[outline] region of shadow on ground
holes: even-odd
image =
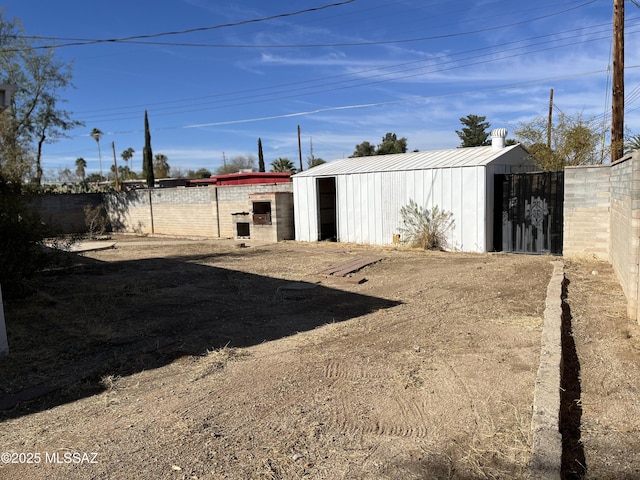
[[[377,310],[396,306],[397,302],[302,282],[295,282],[194,263],[199,257],[151,259],[106,263],[79,257],[73,268],[44,275],[35,281],[36,295],[4,305],[11,353],[8,357],[0,358],[0,419],[18,417],[98,393],[104,389],[100,381],[107,376],[125,376],[166,365],[183,356],[198,355],[223,347],[245,347],[281,338],[329,323],[345,321]]]

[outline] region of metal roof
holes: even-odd
[[[390,171],[425,170],[439,168],[445,168],[483,166],[490,164],[514,149],[522,149],[524,158],[527,154],[526,150],[518,144],[500,149],[495,149],[491,146],[479,147],[472,147],[430,151],[348,158],[333,161],[317,166],[294,175],[294,177],[323,176],[344,174],[367,173]]]

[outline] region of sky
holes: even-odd
[[[298,126],[304,169],[310,155],[329,161],[352,155],[356,145],[365,141],[377,146],[388,131],[408,139],[408,151],[458,148],[460,119],[470,114],[484,116],[493,128],[506,127],[511,135],[521,123],[548,116],[550,92],[553,88],[553,114],[578,115],[610,123],[613,0],[472,0],[299,0],[295,2],[267,2],[263,0],[111,0],[103,3],[74,0],[4,0],[4,19],[20,18],[27,36],[40,36],[39,45],[55,46],[55,59],[72,64],[74,88],[60,93],[65,102],[59,105],[84,125],[67,133],[69,137],[44,146],[42,161],[47,177],[73,165],[80,156],[88,162],[87,173],[99,172],[101,160],[105,174],[115,155],[130,147],[135,150],[132,169],[140,172],[144,142],[144,110],[148,110],[153,154],[165,154],[173,171],[204,168],[212,171],[238,155],[257,155],[257,140],[261,138],[266,165],[283,156],[299,166]],[[625,125],[631,135],[640,133],[640,52],[639,44],[640,7],[627,0],[625,35]],[[101,149],[89,134],[93,127],[102,130]]]

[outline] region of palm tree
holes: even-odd
[[[154,156],[153,166],[154,176],[156,178],[167,178],[169,175],[170,167],[168,163],[168,157],[161,153],[159,153]]]
[[[82,158],[77,158],[75,162],[76,168],[76,175],[80,177],[84,183],[87,164],[86,160]]]
[[[127,178],[129,178],[130,174],[129,176],[130,171],[128,162],[131,160],[135,151],[133,148],[129,147],[121,153],[121,157],[125,162],[126,166]]]
[[[640,150],[640,133],[629,138],[628,138],[625,146],[626,148],[626,152],[631,152],[635,150]]]
[[[296,169],[292,161],[287,158],[281,157],[270,163],[272,167],[271,172],[288,172],[295,173]]]
[[[97,142],[98,148],[99,158],[100,174],[101,180],[102,178],[102,164],[101,157],[100,140],[103,134],[103,132],[97,128],[93,128],[90,135]]]

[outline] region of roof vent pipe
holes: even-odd
[[[492,149],[497,150],[505,148],[505,140],[508,132],[506,128],[497,128],[490,131],[491,139]]]

